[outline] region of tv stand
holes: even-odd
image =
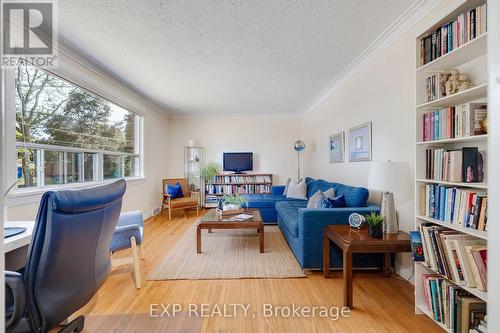
[[[272,174],[252,173],[232,173],[230,174],[219,174],[215,176],[213,182],[205,184],[205,207],[217,207],[217,202],[220,196],[232,194],[271,194],[272,188]]]

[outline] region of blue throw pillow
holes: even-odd
[[[326,198],[326,196],[322,202],[321,201],[320,208],[338,208],[345,207],[345,196],[342,194],[338,196],[333,198]]]
[[[181,185],[178,182],[174,185],[167,184],[166,189],[166,193],[170,195],[172,200],[173,199],[183,197],[183,194]]]

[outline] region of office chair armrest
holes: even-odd
[[[12,316],[6,323],[6,329],[8,329],[15,326],[24,315],[26,306],[27,298],[23,275],[16,272],[9,271],[5,271],[5,284],[12,290],[13,296],[13,311]]]

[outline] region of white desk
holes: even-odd
[[[7,253],[22,247],[29,245],[31,240],[34,227],[35,221],[7,221],[4,226],[7,227],[24,227],[28,229],[22,233],[8,238],[4,238],[4,252]]]

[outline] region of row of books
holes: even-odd
[[[214,177],[214,183],[267,183],[271,183],[272,181],[271,176],[259,175],[219,175]]]
[[[429,223],[420,224],[420,231],[424,256],[423,261],[429,268],[445,277],[459,286],[465,286],[483,291],[487,291],[487,245],[486,240],[479,239],[471,235],[466,234]]]
[[[271,185],[222,185],[206,184],[206,193],[209,194],[267,194],[271,193]]]
[[[426,179],[442,181],[471,183],[482,182],[485,180],[486,152],[484,151],[479,152],[478,147],[462,147],[464,148],[451,150],[443,149],[426,149]]]
[[[462,14],[458,16],[456,20],[440,27],[435,31],[424,37],[420,41],[420,65],[424,65],[457,48],[477,37],[481,35],[487,31],[487,6],[484,4]]]
[[[452,332],[462,333],[477,332],[487,332],[487,306],[486,302],[474,296],[438,275],[432,274],[423,274],[422,277],[427,307],[432,313],[435,320],[442,323]]]
[[[466,137],[476,135],[487,134],[487,130],[485,125],[485,121],[487,117],[487,105],[484,103],[469,103],[460,105],[425,113],[423,116],[423,141],[428,141]]]
[[[420,213],[425,216],[466,228],[470,228],[478,230],[487,231],[488,213],[488,198],[486,192],[483,192],[460,188],[452,187],[448,187],[432,184],[421,185],[420,190]]]
[[[430,76],[426,78],[426,90],[427,102],[433,101],[442,98],[446,96],[446,92],[445,87],[443,82],[446,82],[447,78],[443,73],[437,73]]]

